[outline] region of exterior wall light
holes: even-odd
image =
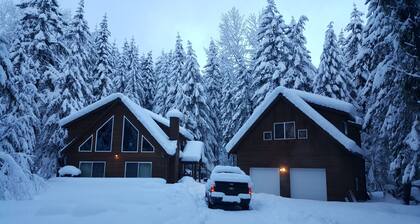
[[[115,160],[117,160],[121,157],[117,154],[115,154],[114,157]]]
[[[283,174],[287,172],[287,168],[285,167],[280,167],[279,171],[281,171],[279,172]]]

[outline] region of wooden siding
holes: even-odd
[[[67,125],[69,135],[69,139],[77,138],[64,152],[66,164],[78,167],[80,161],[106,161],[106,166],[105,177],[124,177],[125,167],[125,162],[130,161],[145,161],[152,162],[152,176],[166,179],[169,182],[175,182],[172,172],[171,166],[173,163],[172,156],[168,155],[160,145],[151,135],[147,130],[126,107],[122,104],[120,100],[115,100],[100,108],[93,113],[87,115]],[[155,148],[154,152],[121,152],[123,120],[124,116],[128,118],[136,127],[139,130],[140,134],[145,136]],[[114,117],[114,123],[112,141],[112,152],[94,152],[96,139],[96,130],[113,115]],[[78,152],[79,145],[93,134],[93,152]],[[119,158],[115,159],[116,154]]]
[[[327,194],[328,200],[344,200],[350,190],[356,193],[355,178],[359,178],[360,185],[358,189],[361,189],[356,196],[360,199],[364,199],[366,193],[364,175],[364,160],[358,155],[351,153],[298,109],[287,100],[281,96],[279,96],[248,132],[238,143],[231,152],[236,154],[237,165],[248,174],[251,167],[274,167],[279,168],[284,165],[289,171],[279,177],[281,184],[280,188],[282,196],[290,197],[290,179],[289,168],[326,168],[327,182]],[[296,138],[298,129],[307,129],[308,139],[275,140],[263,141],[263,132],[268,131],[273,131],[273,122],[295,121]],[[349,118],[342,114],[324,111],[323,115],[328,119],[331,113],[336,124]]]

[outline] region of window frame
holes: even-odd
[[[155,151],[155,147],[143,134],[142,136],[141,143],[141,147],[140,151],[143,153],[154,153]],[[144,151],[143,148],[143,141],[145,140],[151,145],[153,150],[151,151]]]
[[[273,131],[263,131],[263,141],[269,141],[273,140]],[[269,133],[270,135],[271,133],[271,138],[268,139],[268,137],[267,139],[265,135]]]
[[[124,115],[123,118],[122,134],[121,143],[121,152],[126,153],[138,153],[139,151],[139,140],[140,132],[136,126]],[[124,136],[125,122],[126,120],[136,129],[137,133],[137,134],[136,151],[128,151],[124,150]]]
[[[308,139],[308,129],[298,129],[297,132],[297,138],[303,140],[304,139]],[[300,137],[299,134],[301,132],[306,132],[306,134],[304,138]]]
[[[133,163],[137,164],[137,176],[133,178],[147,178],[149,177],[140,177],[138,176],[139,174],[138,172],[139,168],[139,164],[143,163],[144,164],[150,164],[151,168],[150,171],[151,169],[151,174],[149,178],[151,178],[153,177],[153,162],[149,161],[125,161],[124,166],[124,178],[127,178],[126,174],[127,172],[127,164],[129,163]],[[131,178],[133,177],[128,177]]]
[[[92,152],[93,150],[93,135],[92,133],[89,137],[78,146],[78,152],[82,152],[83,153],[88,152]],[[90,149],[89,151],[82,151],[80,150],[81,146],[82,146],[90,139],[92,139]]]
[[[285,121],[283,122],[274,122],[273,125],[273,140],[292,140],[297,138],[296,133],[296,122],[294,121]],[[293,123],[294,129],[294,138],[287,138],[286,135],[286,124],[288,124],[289,123]],[[282,124],[284,128],[283,131],[283,136],[285,137],[281,138],[276,138],[275,129],[276,131],[275,126],[278,124]]]
[[[96,163],[100,163],[104,164],[103,176],[101,177],[106,177],[106,173],[105,175],[106,169],[106,161],[86,161],[82,160],[84,161],[79,161],[79,170],[80,168],[82,163],[90,163],[91,165],[90,172],[90,176],[86,177],[89,178],[94,178],[92,177],[93,173],[93,164]]]
[[[95,152],[99,152],[100,153],[105,152],[103,153],[112,152],[113,148],[112,146],[113,144],[113,139],[114,123],[114,115],[112,115],[109,119],[104,122],[98,129],[97,127],[95,138]],[[97,142],[98,136],[98,131],[110,121],[111,120],[112,120],[111,131],[111,135],[110,150],[108,151],[97,151],[97,146],[98,140]]]

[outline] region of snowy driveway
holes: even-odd
[[[204,192],[204,185],[191,182],[187,182],[175,184],[164,184],[160,179],[126,179],[114,178],[101,179],[79,178],[54,178],[47,181],[48,188],[31,201],[0,201],[0,224],[25,224],[50,223],[67,224],[98,223],[102,224],[111,223],[211,223],[236,223],[240,224],[251,223],[259,224],[270,223],[294,224],[315,223],[325,224],[338,223],[361,224],[365,223],[398,224],[420,223],[420,206],[408,206],[385,203],[357,203],[323,202],[303,200],[296,200],[261,194],[254,195],[250,211],[235,211],[211,210],[207,208],[203,198]]]

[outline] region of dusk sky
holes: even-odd
[[[105,13],[108,15],[109,25],[112,37],[111,41],[116,40],[120,47],[124,40],[134,37],[142,53],[152,50],[155,57],[163,50],[174,49],[176,33],[179,32],[185,44],[187,40],[191,41],[197,54],[200,66],[204,65],[206,61],[205,51],[211,38],[218,40],[219,34],[219,24],[223,13],[235,6],[245,16],[253,13],[258,14],[266,4],[266,0],[214,0],[210,1],[198,0],[125,0],[121,1],[109,0],[85,0],[85,11],[89,26],[93,29],[100,21]],[[292,16],[296,18],[305,14],[309,20],[306,26],[305,35],[308,41],[307,46],[310,51],[314,65],[318,66],[326,28],[330,21],[334,21],[334,26],[337,34],[349,21],[354,2],[365,15],[368,8],[364,5],[364,0],[281,0],[276,3],[287,24]],[[61,6],[65,9],[75,10],[78,4],[78,0],[60,0]]]

